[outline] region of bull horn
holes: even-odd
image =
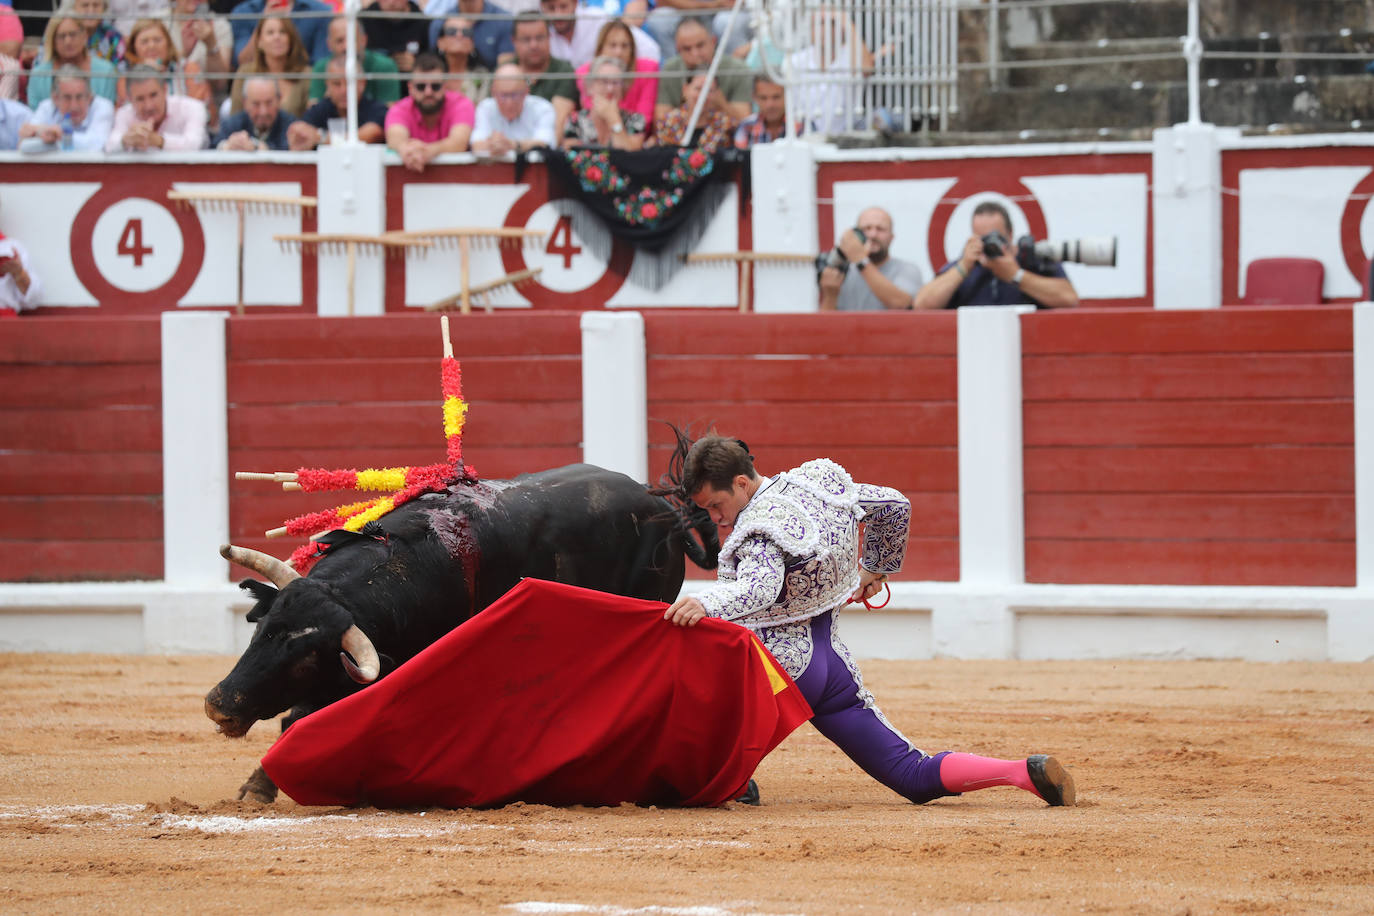
[[[302,577],[286,563],[276,558],[256,550],[225,544],[220,549],[221,556],[232,562],[259,573],[280,589],[284,588],[291,582]]]
[[[348,675],[357,683],[368,684],[376,680],[380,672],[380,659],[371,641],[359,627],[353,625],[343,633],[342,644],[341,661]]]

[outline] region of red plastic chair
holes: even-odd
[[[1324,268],[1319,260],[1307,258],[1264,258],[1251,261],[1246,270],[1246,292],[1240,303],[1245,305],[1311,305],[1321,303]]]

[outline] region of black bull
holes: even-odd
[[[624,475],[588,465],[574,465],[515,478],[456,485],[447,492],[423,496],[385,515],[356,534],[338,531],[323,538],[330,548],[305,578],[283,563],[258,552],[225,547],[226,557],[258,571],[277,586],[247,579],[240,585],[259,599],[246,618],[257,625],[249,646],[227,677],[207,694],[204,709],[224,734],[239,738],[256,722],[289,711],[281,726],[338,700],[398,666],[497,599],[523,577],[536,577],[633,597],[672,601],[681,589],[687,555],[708,569],[716,564],[717,534],[702,512],[688,521],[670,503]],[[240,796],[271,802],[277,790],[259,767],[241,789]]]

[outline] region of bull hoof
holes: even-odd
[[[239,789],[238,800],[254,802],[265,805],[272,804],[276,798],[278,789],[262,768],[258,767]]]

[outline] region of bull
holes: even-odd
[[[689,515],[627,476],[590,465],[574,465],[504,480],[464,482],[406,503],[357,532],[334,531],[320,539],[326,552],[306,577],[267,554],[232,546],[221,548],[225,558],[258,572],[273,584],[247,579],[239,585],[258,599],[246,618],[257,625],[249,645],[229,674],[205,698],[205,713],[227,737],[242,737],[255,723],[284,713],[282,731],[299,718],[347,696],[383,676],[498,599],[523,577],[536,577],[642,599],[673,601],[681,588],[687,555],[704,568],[714,568],[719,547],[715,529],[704,514]],[[240,789],[239,798],[271,803],[278,789],[259,766]]]

